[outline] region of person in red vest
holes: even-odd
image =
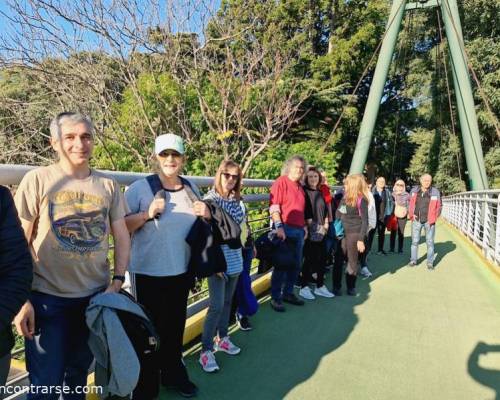
[[[441,199],[440,192],[436,188],[431,186],[433,177],[429,174],[425,174],[420,177],[420,186],[416,186],[411,190],[408,214],[409,218],[412,222],[412,233],[411,256],[409,266],[413,267],[417,265],[418,253],[418,246],[420,239],[422,227],[424,228],[426,236],[427,254],[427,266],[429,270],[434,270],[434,248],[435,226],[436,221],[440,214],[441,210]]]

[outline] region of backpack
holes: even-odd
[[[121,310],[116,310],[116,313],[137,355],[139,361],[142,365],[143,360],[152,356],[160,349],[160,338],[152,322],[148,311],[140,304],[136,301],[134,297],[124,290],[120,290],[119,294],[126,296],[128,298],[135,303],[139,305],[147,317],[147,319],[145,319],[136,314]]]
[[[157,174],[153,174],[146,177],[146,178],[154,197],[160,190],[164,190],[161,180]],[[194,191],[190,181],[186,179],[179,175],[181,181],[184,186],[188,196],[192,202],[199,200],[198,195]]]
[[[335,236],[339,239],[343,238],[345,234],[343,225],[341,219],[335,219],[333,222],[334,229],[335,233]]]

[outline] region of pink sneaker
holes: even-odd
[[[205,372],[214,372],[219,370],[219,367],[215,359],[215,357],[212,351],[202,351],[200,355],[199,362]]]
[[[228,354],[232,355],[236,355],[240,353],[241,349],[232,343],[229,337],[229,336],[224,337],[224,338],[216,340],[215,345],[216,352],[217,351],[222,351]]]

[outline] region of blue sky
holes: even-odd
[[[167,4],[173,4],[176,8],[172,14],[182,20],[172,27],[172,31],[185,31],[195,32],[199,34],[203,33],[203,25],[202,16],[206,9],[202,8],[189,10],[182,5],[188,3],[183,0],[158,0],[158,6],[153,13],[144,13],[147,19],[152,17],[154,21],[151,25],[156,25],[165,26],[167,18]],[[54,26],[50,30],[59,29],[58,37],[64,37],[73,46],[75,50],[89,50],[98,48],[110,50],[110,45],[105,41],[103,42],[97,35],[89,31],[80,31],[75,32],[70,24],[60,17],[53,20]],[[8,0],[0,0],[0,36],[9,42],[9,36],[14,33],[14,29],[8,19],[8,16],[15,16],[8,4]],[[220,0],[206,0],[202,1],[194,1],[195,4],[202,5],[208,3],[209,9],[214,9],[218,8],[220,4]],[[138,10],[148,10],[154,2],[150,0],[135,0],[138,5]],[[77,4],[88,3],[92,0],[84,0],[80,2],[71,3],[61,0],[61,4]],[[21,0],[22,7],[29,7],[29,2]]]

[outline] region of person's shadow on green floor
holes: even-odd
[[[250,399],[277,400],[285,398],[293,389],[313,376],[324,357],[331,357],[349,338],[359,320],[355,308],[369,299],[371,281],[405,266],[404,257],[373,255],[372,268],[376,274],[369,280],[358,279],[357,286],[358,295],[354,297],[345,295],[345,279],[343,279],[343,295],[330,299],[318,297],[315,301],[309,301],[303,306],[286,305],[286,313],[277,313],[270,308],[268,296],[264,299],[257,314],[251,318],[254,330],[250,332],[235,331],[230,338],[243,350],[238,356],[232,356],[219,352],[215,355],[221,371],[213,374],[203,372],[198,362],[199,346],[185,359],[190,377],[200,388],[198,399]],[[171,391],[161,393],[162,400],[176,395]],[[342,385],[343,376],[331,376],[330,379]],[[331,288],[331,272],[325,276],[325,283]]]
[[[483,342],[479,342],[474,349],[468,359],[468,371],[471,377],[481,384],[495,390],[496,394],[495,400],[500,400],[500,369],[490,369],[479,366],[480,356],[495,353],[500,353],[500,344],[494,345],[487,344]]]
[[[456,248],[456,244],[450,240],[445,242],[438,242],[434,244],[435,259],[434,260],[434,267],[438,267],[443,258],[449,253],[453,252]],[[418,259],[417,264],[419,264],[426,261],[426,253]]]

